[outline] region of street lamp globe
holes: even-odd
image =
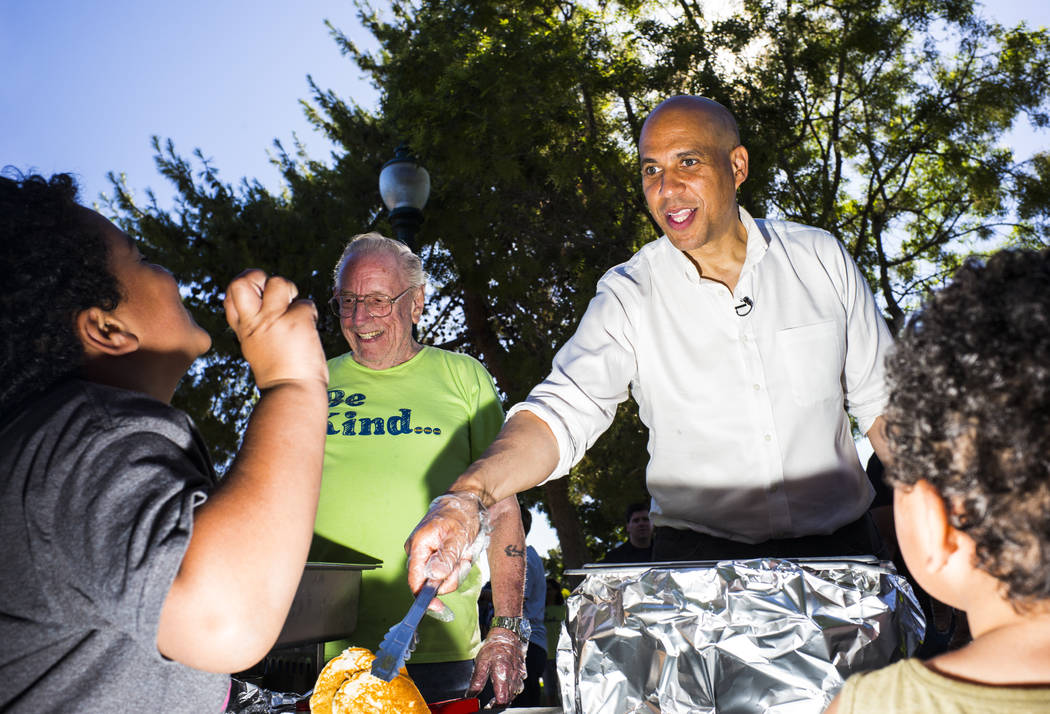
[[[420,166],[406,145],[402,144],[397,149],[393,158],[385,163],[379,175],[379,187],[382,200],[390,212],[390,220],[396,237],[415,251],[414,238],[423,219],[422,209],[426,204],[430,190],[430,180],[428,172]]]

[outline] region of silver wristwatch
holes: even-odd
[[[531,625],[528,619],[523,617],[494,616],[491,621],[490,627],[498,627],[510,630],[517,634],[523,643],[528,643],[531,635]]]

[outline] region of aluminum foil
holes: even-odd
[[[771,559],[693,563],[670,563],[588,568],[572,573],[586,577],[569,598],[556,656],[565,714],[652,712],[676,714],[776,712],[786,714],[822,712],[851,672],[877,668],[913,653],[923,638],[926,622],[909,583],[889,564],[869,557],[831,560]]]
[[[308,702],[312,689],[304,694],[277,692],[265,689],[251,682],[247,682],[236,678],[231,678],[231,687],[227,707],[222,714],[280,714],[299,711],[300,702]]]

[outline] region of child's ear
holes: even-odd
[[[112,313],[97,307],[93,307],[79,312],[75,319],[75,328],[88,358],[99,356],[118,356],[131,353],[138,349],[139,341],[136,335],[129,331],[124,323]]]
[[[915,511],[920,516],[918,523],[913,524],[917,533],[924,541],[924,551],[928,558],[927,568],[933,572],[945,567],[958,548],[957,531],[950,525],[946,503],[934,486],[927,480],[921,479],[913,485],[914,497],[919,501],[919,508]]]

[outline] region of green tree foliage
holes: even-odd
[[[632,158],[620,143],[621,131],[608,109],[612,84],[602,69],[608,48],[603,45],[597,16],[581,9],[571,14],[550,11],[550,3],[434,2],[423,3],[412,12],[395,4],[395,22],[385,23],[371,15],[366,24],[384,47],[382,60],[360,54],[343,38],[343,45],[360,65],[371,72],[382,91],[381,112],[415,148],[435,181],[421,240],[436,246],[427,267],[445,283],[441,295],[462,310],[472,348],[482,357],[511,401],[521,398],[546,371],[555,348],[570,334],[591,293],[576,287],[593,284],[605,269],[638,248],[645,213],[634,188]]]
[[[658,234],[641,197],[634,146],[644,116],[662,97],[693,92],[719,99],[734,111],[753,161],[739,199],[754,215],[777,215],[828,228],[849,246],[895,326],[924,287],[935,283],[967,253],[1013,242],[1046,243],[1050,192],[1050,156],[1016,157],[999,142],[1015,120],[1047,125],[1048,32],[986,24],[967,0],[746,1],[738,14],[711,19],[694,0],[570,2],[467,0],[395,1],[380,14],[362,3],[360,19],[379,42],[377,54],[363,53],[334,27],[333,39],[380,89],[380,106],[374,113],[312,84],[307,116],[339,147],[328,163],[276,147],[286,186],[278,196],[247,179],[234,188],[199,152],[192,163],[178,156],[171,142],[155,144],[158,166],[180,193],[174,212],[161,211],[150,197],[140,206],[119,180],[111,207],[118,221],[142,239],[185,282],[189,304],[216,338],[215,350],[176,397],[226,455],[232,453],[254,395],[231,334],[224,328],[220,298],[226,282],[247,265],[290,276],[321,308],[320,328],[330,357],[346,350],[335,321],[324,311],[334,263],[350,235],[375,228],[390,233],[377,190],[378,170],[401,141],[409,143],[431,174],[433,189],[417,244],[434,283],[420,335],[423,342],[470,352],[484,361],[510,404],[546,375],[554,352],[572,333],[602,273]],[[643,494],[646,434],[630,401],[572,475],[521,495],[525,505],[539,503],[549,514],[562,544],[558,567],[578,567],[622,538],[622,509]]]
[[[484,361],[511,403],[520,400],[547,372],[556,349],[571,335],[601,273],[626,258],[651,235],[636,185],[634,158],[624,141],[624,126],[615,111],[619,89],[635,62],[618,37],[610,38],[604,27],[614,18],[599,9],[542,2],[447,2],[436,0],[412,8],[395,3],[392,22],[370,15],[365,22],[384,49],[381,59],[362,55],[342,36],[339,41],[360,66],[371,72],[382,92],[381,111],[418,152],[434,179],[435,192],[427,209],[423,241],[436,245],[427,267],[444,280],[440,296],[459,308],[463,319],[455,326],[465,347]],[[577,564],[587,560],[568,482],[561,479],[544,488],[548,511],[566,549],[566,562]],[[638,448],[627,468],[644,463],[644,451]]]

